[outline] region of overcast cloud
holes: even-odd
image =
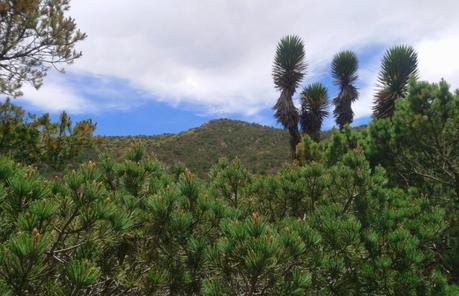
[[[296,34],[302,37],[305,43],[307,60],[309,65],[305,83],[312,82],[327,73],[330,61],[336,52],[343,49],[352,49],[359,53],[375,48],[385,48],[401,43],[413,45],[418,50],[421,78],[436,81],[444,77],[455,87],[459,87],[459,20],[457,16],[459,1],[455,0],[404,0],[369,1],[365,0],[340,1],[218,0],[129,0],[73,0],[71,14],[88,37],[80,46],[84,53],[83,57],[68,68],[72,73],[91,76],[103,80],[105,76],[121,79],[150,98],[176,105],[182,103],[200,105],[201,112],[218,113],[238,113],[246,115],[255,115],[261,110],[272,106],[278,95],[274,89],[271,76],[272,62],[276,45],[280,38],[287,34]],[[85,87],[67,83],[52,73],[39,92],[26,90],[26,98],[31,103],[41,104],[45,109],[52,110],[64,108],[74,112],[90,112],[102,107],[99,102],[91,102],[90,98],[77,96],[74,87]],[[366,59],[359,72],[362,86],[360,99],[354,106],[356,117],[368,116],[371,112],[371,105],[380,58],[380,51]],[[114,95],[112,102],[104,102],[104,108],[120,108],[137,103],[127,96]],[[97,83],[91,87],[97,91]],[[100,83],[101,90],[107,85]]]

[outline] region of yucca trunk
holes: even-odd
[[[298,127],[299,116],[296,108],[293,103],[292,96],[293,95],[291,91],[283,90],[281,94],[273,109],[275,110],[275,116],[284,127],[289,131],[291,156],[292,160],[296,160],[296,145],[300,142],[301,138]]]

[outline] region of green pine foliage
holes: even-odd
[[[298,160],[269,176],[253,174],[246,170],[238,159],[222,159],[212,167],[207,179],[198,178],[182,165],[169,170],[141,146],[135,146],[119,161],[106,154],[99,163],[88,162],[61,177],[46,179],[32,166],[25,166],[5,157],[0,158],[0,294],[5,295],[383,295],[458,295],[459,246],[457,172],[459,156],[457,148],[458,95],[450,92],[446,83],[433,84],[411,81],[406,99],[398,102],[392,119],[375,120],[367,130],[360,131],[346,127],[333,131],[330,140],[317,143],[306,135],[297,147]]]
[[[8,156],[17,161],[27,165],[35,165],[43,172],[50,174],[62,174],[62,170],[78,160],[85,149],[89,149],[99,142],[93,135],[96,125],[90,120],[77,121],[74,125],[66,112],[62,112],[57,122],[52,122],[49,114],[45,114],[41,116],[30,114],[26,114],[24,109],[16,105],[12,104],[10,100],[6,100],[4,103],[0,103],[0,153]]]
[[[0,94],[11,97],[21,96],[23,83],[29,83],[38,89],[42,84],[48,70],[52,68],[62,71],[62,64],[70,64],[81,57],[82,53],[75,49],[75,45],[86,38],[86,34],[79,30],[74,19],[67,15],[70,8],[70,0],[0,0]]]

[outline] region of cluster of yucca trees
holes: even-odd
[[[320,132],[323,120],[328,116],[329,101],[327,89],[323,84],[318,82],[307,85],[300,94],[301,108],[297,109],[293,101],[293,96],[303,80],[307,66],[305,59],[305,53],[303,41],[298,36],[288,35],[280,40],[277,46],[273,69],[273,77],[275,86],[281,93],[273,108],[276,119],[289,131],[292,159],[296,159],[296,147],[301,140],[301,134],[298,126],[300,123],[301,131],[317,142],[320,140]],[[374,113],[374,118],[382,118],[389,117],[393,114],[395,107],[395,101],[406,96],[407,86],[410,77],[416,78],[417,72],[417,55],[411,47],[405,46],[397,46],[388,50],[383,57],[382,68],[379,77],[379,88],[375,96]],[[353,122],[354,113],[351,105],[358,99],[359,93],[355,84],[357,79],[358,61],[356,54],[350,50],[346,50],[335,55],[331,65],[331,73],[335,83],[339,89],[338,95],[333,99],[334,108],[333,114],[340,130]]]
[[[55,179],[45,179],[31,166],[26,167],[4,157],[0,161],[0,295],[359,295],[457,295],[459,276],[459,212],[459,145],[459,94],[451,94],[445,81],[437,85],[412,81],[405,100],[398,102],[391,120],[383,119],[372,122],[366,131],[355,131],[347,127],[334,131],[330,141],[317,143],[308,137],[303,138],[297,148],[298,162],[269,177],[250,174],[237,160],[221,160],[210,171],[208,180],[201,180],[181,165],[168,170],[140,147],[132,148],[120,162],[105,155],[99,164],[90,162]]]

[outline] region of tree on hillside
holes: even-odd
[[[32,164],[40,168],[57,171],[61,170],[78,158],[82,154],[84,149],[94,146],[98,141],[93,135],[96,125],[90,120],[77,121],[74,125],[66,112],[62,112],[58,122],[52,122],[49,114],[44,114],[40,116],[30,114],[26,114],[25,110],[18,106],[11,103],[9,99],[4,103],[0,103],[0,154],[9,156],[16,161],[25,164]]]
[[[279,98],[273,108],[275,112],[276,119],[289,131],[290,137],[290,142],[292,159],[295,159],[296,146],[300,141],[301,137],[298,128],[298,111],[293,102],[292,97],[304,76],[306,68],[304,47],[303,42],[298,36],[290,35],[281,39],[277,46],[273,69],[273,77],[275,86],[281,93]]]
[[[356,81],[358,77],[356,73],[358,68],[358,61],[356,55],[351,51],[343,51],[337,54],[336,54],[332,62],[332,74],[335,84],[339,86],[340,91],[337,97],[332,100],[335,107],[333,113],[339,128],[342,129],[346,124],[350,124],[352,123],[354,115],[351,104],[358,99],[358,93],[357,88],[352,84]]]
[[[328,104],[327,89],[320,83],[315,83],[309,85],[305,87],[301,95],[301,111],[300,120],[302,131],[310,136],[314,141],[319,142],[320,138],[320,134],[321,126],[323,121],[328,115]]]
[[[378,77],[379,89],[376,94],[375,97],[373,109],[373,116],[376,118],[382,118],[391,117],[394,112],[395,106],[395,101],[399,98],[404,98],[407,93],[407,88],[409,77],[417,78],[417,68],[418,64],[417,59],[417,54],[413,48],[405,45],[396,46],[386,51],[382,61],[382,67]]]
[[[35,88],[39,88],[49,68],[53,67],[61,71],[59,65],[65,63],[69,64],[81,56],[81,52],[75,50],[75,44],[85,38],[86,34],[79,31],[74,20],[65,15],[69,8],[69,0],[0,0],[0,93],[9,96],[17,96],[22,95],[21,88],[24,82],[30,82]]]

